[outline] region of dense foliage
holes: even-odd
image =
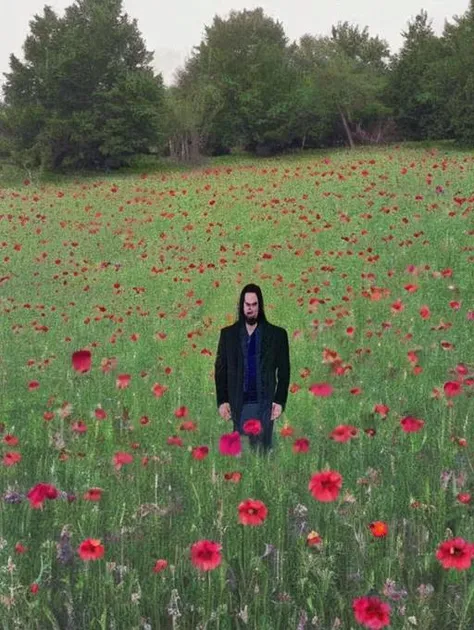
[[[175,85],[165,88],[161,75],[155,76],[151,65],[152,53],[147,52],[135,21],[122,12],[122,0],[75,0],[60,19],[50,7],[30,22],[31,31],[24,44],[24,62],[12,54],[0,114],[0,154],[9,153],[20,165],[55,169],[62,166],[113,166],[123,164],[127,156],[152,150],[183,160],[197,159],[201,153],[212,155],[227,153],[236,148],[262,155],[294,148],[383,143],[395,140],[451,140],[471,146],[474,141],[474,0],[465,13],[446,23],[441,37],[436,36],[425,10],[408,22],[400,52],[392,55],[386,41],[346,21],[333,26],[329,36],[306,34],[297,42],[289,42],[281,23],[264,14],[263,8],[231,12],[227,19],[215,15],[211,25],[205,26],[203,39],[176,74]]]
[[[4,87],[5,105],[1,125],[13,154],[21,163],[56,168],[62,165],[89,166],[122,163],[125,157],[147,149],[150,143],[156,142],[160,132],[160,118],[164,97],[164,89],[161,76],[156,77],[150,65],[153,55],[146,50],[135,21],[122,14],[122,0],[77,0],[66,11],[63,18],[59,18],[52,9],[46,6],[42,16],[36,15],[30,24],[31,31],[24,44],[24,63],[11,54],[10,64],[11,69]]]

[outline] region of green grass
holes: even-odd
[[[352,599],[373,593],[390,603],[392,629],[468,630],[474,617],[472,571],[444,570],[435,555],[440,543],[455,535],[474,542],[473,505],[459,503],[458,492],[472,492],[473,385],[464,383],[460,395],[449,400],[442,390],[460,364],[473,374],[474,247],[474,170],[470,154],[441,146],[437,149],[406,146],[307,153],[255,161],[245,156],[215,158],[202,168],[154,170],[151,160],[122,173],[45,177],[0,174],[0,385],[1,459],[8,451],[21,453],[21,462],[0,470],[0,628],[18,628],[198,628],[356,628]],[[253,455],[245,441],[241,459],[219,455],[218,438],[231,428],[217,413],[213,370],[220,328],[234,322],[241,288],[251,281],[262,287],[268,320],[288,330],[292,378],[285,412],[275,425],[275,448],[268,460]],[[343,488],[336,502],[320,503],[307,490],[311,475],[326,468],[341,472]],[[222,565],[201,574],[190,561],[190,545],[204,538],[222,544]],[[268,518],[255,529],[238,524],[238,503],[248,498],[260,499],[268,508]],[[32,509],[24,495],[40,481],[77,498],[46,501],[42,510]],[[76,550],[86,538],[101,539],[105,558],[85,563]],[[84,375],[72,370],[71,353],[84,347],[92,351],[92,370]],[[339,423],[357,426],[358,436],[345,444],[328,438]],[[58,558],[57,544],[66,525],[73,554],[69,564]],[[421,432],[403,433],[399,421],[408,415],[425,420]],[[337,377],[322,352],[336,351],[348,371]],[[326,399],[311,395],[310,385],[331,382],[335,393]],[[111,458],[119,450],[133,454],[133,462],[115,471]],[[374,538],[368,525],[377,519],[389,524],[386,538]],[[301,436],[310,439],[309,453],[293,454],[292,443]],[[190,448],[209,445],[209,456],[200,462],[192,459]],[[103,488],[100,503],[83,500],[83,494],[91,487]],[[323,544],[312,549],[305,542],[311,529],[321,534]],[[115,387],[119,373],[133,376],[127,390]],[[390,597],[389,580],[407,593],[398,601]],[[192,419],[198,427],[194,433],[179,430],[181,421]],[[224,472],[242,471],[239,484],[224,481]],[[100,361],[116,357],[117,368],[104,373]],[[371,286],[387,290],[381,300],[369,299]],[[161,574],[151,570],[159,557],[170,563]],[[385,420],[373,411],[378,403],[391,408]],[[4,500],[11,491],[24,496],[18,504]],[[292,438],[278,435],[285,424],[295,429]],[[181,435],[183,447],[166,444],[172,435]],[[156,382],[167,388],[159,398],[151,391]],[[82,419],[88,429],[76,434],[72,425]],[[422,305],[430,306],[430,320],[419,316]],[[19,437],[16,447],[4,442],[7,434]],[[97,421],[94,410],[104,408],[108,418]],[[28,548],[23,555],[14,550],[18,541]],[[398,299],[404,306],[400,312],[391,308]],[[69,402],[70,415],[59,412]],[[185,405],[187,417],[175,415]],[[173,618],[173,600],[180,611]],[[33,380],[41,387],[29,392]]]

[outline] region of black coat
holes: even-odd
[[[240,418],[243,402],[244,376],[244,359],[239,337],[239,321],[221,329],[215,365],[215,378],[217,401],[217,407],[227,401],[230,405],[232,418],[235,420]],[[262,320],[258,325],[261,329],[261,361],[260,365],[264,397],[282,406],[282,413],[286,407],[290,377],[290,368],[288,336],[285,329],[271,324]]]

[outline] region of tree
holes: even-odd
[[[449,123],[446,119],[446,106],[444,95],[445,91],[438,79],[437,62],[441,59],[443,43],[434,33],[426,11],[422,11],[408,25],[407,31],[402,32],[404,42],[401,51],[393,58],[389,86],[387,92],[387,101],[393,105],[395,118],[400,132],[405,138],[417,140],[426,138],[447,137]]]
[[[372,40],[365,29],[361,33],[357,27],[352,27],[345,23],[332,29],[332,37],[314,37],[308,34],[301,38],[297,56],[299,65],[304,68],[304,73],[311,87],[309,89],[316,101],[318,110],[334,125],[338,117],[348,142],[352,148],[355,144],[353,136],[356,129],[360,130],[363,123],[388,115],[391,110],[382,101],[382,96],[387,80],[387,71],[384,59],[388,54],[388,46],[377,38]]]
[[[23,44],[24,63],[11,54],[10,61],[10,73],[5,74],[7,81],[3,88],[6,107],[6,132],[9,136],[13,151],[18,160],[55,169],[63,165],[84,166],[100,166],[124,163],[129,156],[145,150],[159,139],[162,132],[161,116],[164,98],[164,89],[161,75],[155,76],[151,66],[153,54],[146,50],[135,20],[122,13],[122,0],[75,0],[74,4],[67,8],[63,18],[58,17],[50,7],[45,6],[42,17],[36,14],[30,24],[30,33]]]
[[[472,52],[474,45],[474,0],[470,0],[469,8],[463,16],[454,16],[454,24],[446,22],[442,38],[442,55],[435,65],[437,86],[442,93],[445,105],[446,117],[450,122],[453,137],[461,144],[472,146],[474,142],[474,60]]]
[[[291,59],[287,49],[287,39],[281,24],[266,16],[260,7],[252,11],[231,12],[227,21],[215,15],[212,26],[205,26],[205,37],[199,46],[195,48],[182,73],[178,85],[186,94],[198,85],[214,86],[212,98],[219,102],[219,107],[208,105],[214,110],[211,134],[224,146],[242,145],[253,151],[264,146],[274,147],[286,143],[288,135],[288,109],[294,77],[289,70]]]

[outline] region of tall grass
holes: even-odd
[[[472,501],[461,502],[458,495],[472,493],[473,333],[474,285],[473,160],[466,152],[391,147],[254,161],[223,158],[192,172],[175,171],[11,183],[0,190],[0,345],[1,423],[0,514],[0,623],[2,628],[121,629],[356,628],[352,600],[371,593],[391,605],[391,628],[469,629],[474,621],[472,570],[444,569],[435,556],[440,543],[455,536],[474,541]],[[275,423],[274,451],[266,458],[251,452],[245,439],[241,458],[225,457],[218,452],[219,437],[232,429],[217,413],[213,370],[220,328],[234,322],[241,288],[251,281],[261,285],[269,321],[288,330],[292,379],[285,412]],[[338,500],[322,504],[307,489],[312,474],[327,469],[339,471],[344,480]],[[191,564],[190,546],[201,539],[222,544],[222,563],[206,573]],[[268,506],[268,518],[257,528],[238,523],[238,505],[249,497]],[[35,510],[25,496],[39,481],[54,485],[61,494]],[[98,538],[106,550],[103,559],[83,561],[77,551],[81,541]],[[72,352],[87,348],[92,352],[92,369],[84,374],[72,369]],[[330,439],[331,431],[341,423],[357,427],[357,436],[344,444]],[[406,434],[399,421],[409,416],[425,421],[421,431]],[[310,387],[316,383],[330,383],[335,391],[328,397],[313,396]],[[112,458],[117,451],[133,454],[133,462],[116,469]],[[374,538],[369,525],[377,520],[388,524],[388,535]],[[308,453],[294,453],[293,443],[304,436],[310,441]],[[191,447],[209,445],[209,457],[195,461]],[[450,398],[443,387],[446,382],[460,382],[460,395]],[[95,487],[102,489],[100,502],[85,501],[83,494]],[[130,386],[119,390],[116,382],[119,374],[131,374]],[[239,484],[224,480],[225,472],[242,471]],[[319,533],[322,543],[308,546],[310,531]],[[180,430],[184,420],[194,420],[196,431]],[[169,563],[162,572],[152,571],[158,558]],[[11,452],[21,453],[20,462],[7,466]],[[172,435],[181,437],[183,446],[167,444]],[[375,410],[376,404],[389,407],[385,418]],[[283,426],[293,428],[293,436],[279,435]],[[76,431],[81,419],[88,430]],[[108,370],[106,358],[118,362]],[[429,319],[419,312],[428,305]]]

